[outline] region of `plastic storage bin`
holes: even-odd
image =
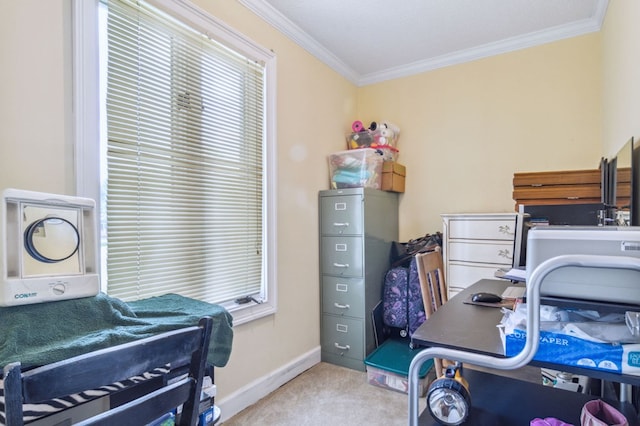
[[[371,146],[381,155],[382,155],[384,161],[397,161],[399,153],[398,149],[392,146],[384,145],[380,146],[375,146],[377,147]]]
[[[330,188],[335,189],[364,187],[380,189],[381,185],[382,165],[384,160],[382,155],[374,149],[370,148],[361,148],[363,149],[350,150],[337,152],[329,156]]]
[[[389,339],[385,341],[365,359],[368,384],[403,393],[408,393],[408,372],[410,364],[416,354],[420,352],[420,349],[410,349],[408,341],[404,340]],[[431,380],[436,377],[433,371],[433,360],[428,360],[422,366],[419,373],[420,383],[419,388],[420,396],[424,395]]]
[[[358,132],[354,132],[347,136],[347,148],[350,149],[366,148],[371,146],[374,141],[372,134],[368,130],[366,131]]]

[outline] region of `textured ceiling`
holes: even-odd
[[[600,30],[609,0],[322,0],[238,0],[243,4],[337,71],[358,85],[363,85],[515,50]]]

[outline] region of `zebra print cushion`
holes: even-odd
[[[69,408],[124,389],[152,378],[167,374],[170,368],[157,368],[141,376],[137,376],[93,390],[89,390],[79,393],[37,404],[26,404],[23,406],[25,423],[31,422],[37,419]],[[0,376],[0,425],[5,425],[4,382]]]

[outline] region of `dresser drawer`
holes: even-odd
[[[448,266],[448,275],[446,278],[447,286],[451,289],[458,288],[460,289],[468,287],[481,279],[495,279],[495,273],[498,268],[496,265],[491,265],[471,264],[455,262],[451,261]]]
[[[489,263],[503,265],[511,265],[513,260],[513,242],[498,243],[494,242],[487,242],[480,240],[467,240],[465,241],[449,241],[447,257],[449,261],[465,261],[477,263]]]
[[[449,239],[475,239],[498,240],[513,240],[515,236],[515,219],[509,220],[505,219],[499,220],[462,220],[452,219],[449,223],[449,231],[448,235]]]
[[[324,314],[322,322],[323,327],[322,338],[322,351],[331,354],[364,360],[364,327],[363,320],[342,317]]]
[[[365,319],[365,291],[364,278],[343,278],[331,276],[322,276],[322,294],[323,298],[322,302],[323,312],[341,316],[349,316]]]
[[[363,204],[362,197],[358,195],[343,196],[321,197],[321,233],[324,235],[360,235],[364,233],[363,224]]]
[[[338,236],[334,237],[328,237],[326,236],[322,238],[321,254],[322,260],[321,268],[321,273],[324,274],[353,277],[359,277],[363,276],[363,237]]]

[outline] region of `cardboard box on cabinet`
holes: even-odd
[[[382,168],[382,178],[381,189],[385,191],[404,193],[405,189],[406,167],[394,161],[384,161]]]

